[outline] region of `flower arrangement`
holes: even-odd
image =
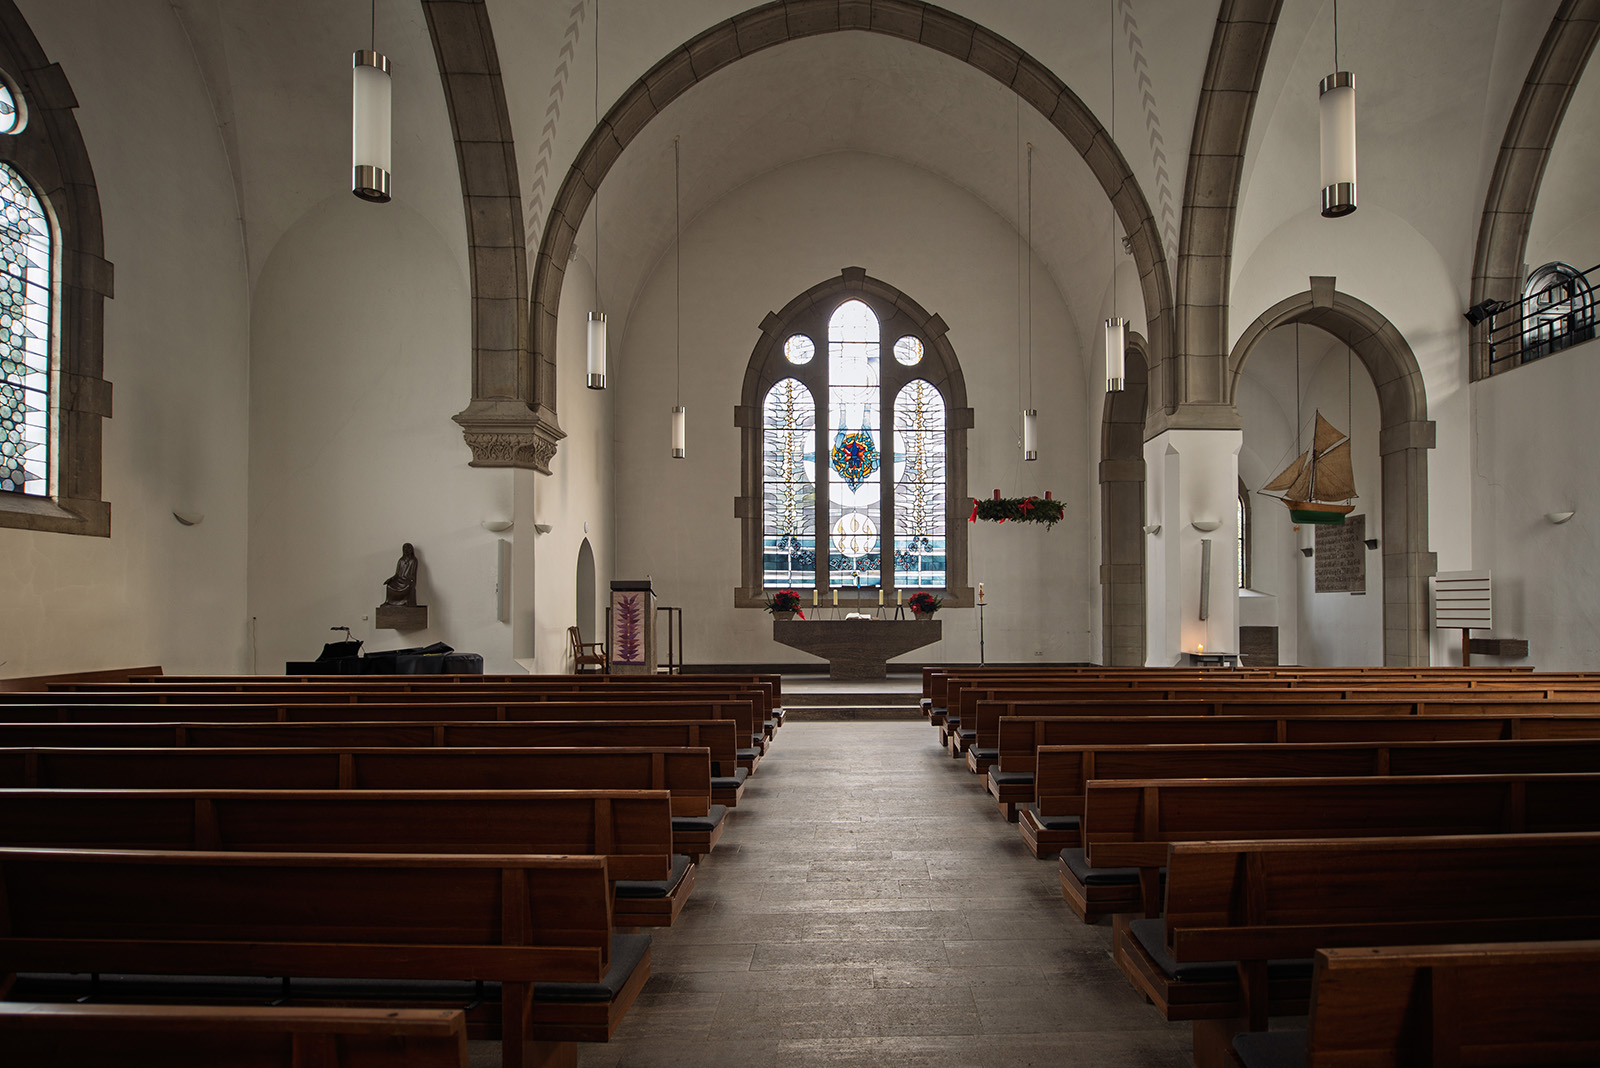
[[[799,613],[799,618],[804,619],[803,611],[800,611],[801,599],[799,594],[791,588],[775,592],[765,603],[766,610],[771,613],[790,612]]]
[[[1048,530],[1064,517],[1064,507],[1062,502],[1048,497],[996,498],[984,500],[973,499],[973,511],[968,521],[974,522],[981,520],[1002,523],[1009,521],[1044,523]]]
[[[938,610],[943,600],[925,591],[920,591],[912,594],[908,601],[911,610],[920,615],[930,615]]]

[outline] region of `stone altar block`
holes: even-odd
[[[884,679],[887,660],[942,639],[942,620],[848,620],[773,620],[773,639],[779,643],[827,659],[830,665],[830,678],[836,680]]]

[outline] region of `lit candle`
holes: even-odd
[[[1197,644],[1197,653],[1204,653],[1204,644]]]
[[[978,585],[978,594],[977,599],[979,604],[983,604],[985,596],[984,591],[984,584],[980,581]]]

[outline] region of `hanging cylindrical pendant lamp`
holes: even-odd
[[[676,404],[672,409],[671,430],[671,456],[676,459],[686,458],[686,418],[685,409],[681,402],[681,279],[681,167],[680,136],[674,135],[674,207],[675,229],[675,340]]]
[[[1105,320],[1104,325],[1105,339],[1107,392],[1115,392],[1125,390],[1126,319],[1121,317],[1113,317]]]
[[[1321,135],[1321,214],[1325,217],[1339,217],[1356,211],[1356,158],[1355,95],[1353,74],[1341,71],[1328,76],[1321,81],[1319,107]]]
[[[1337,0],[1333,4],[1334,73],[1321,80],[1319,90],[1321,185],[1321,215],[1330,218],[1347,215],[1356,211],[1356,166],[1355,92],[1353,73],[1339,70],[1337,40]]]
[[[388,202],[391,198],[391,84],[389,59],[375,48],[375,0],[372,2],[372,48],[353,52],[352,190],[357,197],[374,202]]]
[[[606,316],[600,312],[589,312],[587,323],[587,389],[602,390],[606,388],[607,357],[607,335]]]
[[[685,407],[681,405],[672,407],[671,440],[673,458],[682,459],[686,454],[686,420]]]
[[[1023,458],[1027,461],[1034,461],[1038,459],[1037,436],[1037,409],[1025,409],[1022,413],[1022,436]]]

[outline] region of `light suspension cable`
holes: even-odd
[[[1321,182],[1321,215],[1334,218],[1352,214],[1357,208],[1356,185],[1356,148],[1355,93],[1353,73],[1339,70],[1337,28],[1337,0],[1333,2],[1334,72],[1321,80],[1319,87],[1320,164]]]
[[[1106,366],[1106,392],[1119,392],[1125,389],[1125,372],[1126,320],[1117,314],[1117,268],[1116,207],[1113,199],[1110,203],[1110,217],[1109,228],[1111,255],[1111,278],[1112,316],[1104,322]],[[1115,10],[1113,6],[1110,39],[1110,80],[1111,140],[1113,148],[1116,143],[1116,114],[1115,91],[1116,57],[1116,29]]]
[[[352,130],[352,192],[361,199],[381,203],[391,200],[392,132],[392,90],[389,59],[375,48],[376,0],[372,0],[370,12],[370,48],[353,53]]]
[[[593,280],[594,285],[593,310],[589,313],[587,323],[587,389],[602,390],[606,388],[607,363],[607,332],[606,317],[600,309],[600,269],[599,265],[600,245],[599,216],[600,198],[598,182],[592,200],[594,229]],[[599,0],[594,0],[594,126],[599,131]]]
[[[1022,414],[1022,448],[1024,461],[1036,461],[1038,457],[1037,438],[1037,411],[1033,408],[1032,395],[1032,341],[1033,327],[1032,304],[1032,264],[1033,254],[1032,231],[1032,207],[1033,145],[1030,141],[1027,145],[1027,154],[1026,279],[1026,398]]]
[[[681,397],[681,222],[681,182],[680,137],[674,135],[674,187],[676,312],[675,317],[676,342],[675,349],[675,368],[676,374],[675,395],[676,403],[672,410],[671,431],[671,456],[676,459],[686,458],[686,416]]]

